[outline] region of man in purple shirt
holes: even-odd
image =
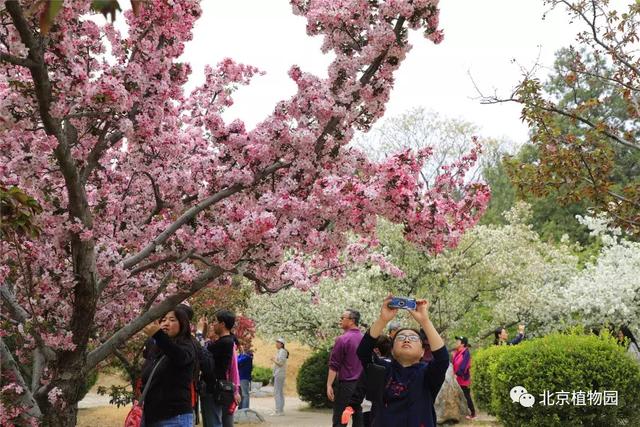
[[[341,416],[355,389],[362,370],[362,365],[356,353],[358,347],[363,336],[358,327],[360,319],[360,314],[357,310],[347,309],[343,313],[340,319],[340,326],[344,331],[342,335],[337,337],[329,359],[329,371],[327,381],[327,395],[330,401],[334,402],[333,409],[333,427],[345,426],[341,422]],[[353,427],[363,427],[363,421],[361,410],[353,414]]]

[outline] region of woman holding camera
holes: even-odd
[[[410,314],[419,324],[430,343],[434,358],[429,364],[421,361],[425,348],[419,329],[409,328],[399,328],[393,340],[391,360],[385,360],[376,356],[374,350],[377,340],[388,323],[396,317],[398,309],[389,307],[392,298],[390,294],[383,302],[379,317],[364,336],[357,350],[358,356],[363,363],[372,360],[385,368],[384,390],[377,395],[372,407],[372,426],[412,427],[417,426],[436,427],[435,399],[444,381],[449,362],[449,355],[443,341],[430,320],[428,311],[429,303],[423,299],[417,300],[416,310],[408,310]]]

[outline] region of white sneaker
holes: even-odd
[[[284,412],[276,412],[272,415],[275,416],[284,416]]]

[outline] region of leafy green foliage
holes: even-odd
[[[557,200],[559,194],[552,192],[541,196],[537,196],[529,192],[519,190],[510,177],[509,171],[528,165],[535,166],[539,161],[538,149],[533,145],[525,144],[515,156],[504,160],[500,159],[491,164],[486,165],[483,171],[483,176],[492,191],[492,198],[485,214],[479,223],[486,225],[496,224],[501,225],[506,223],[502,214],[512,208],[518,200],[526,201],[532,208],[532,214],[529,222],[543,240],[560,242],[566,234],[570,241],[579,242],[582,246],[592,243],[587,230],[576,221],[575,216],[587,214],[587,205],[582,201],[574,203],[559,204]]]
[[[36,3],[35,7],[41,6],[39,18],[39,24],[40,30],[44,35],[48,34],[64,4],[64,0],[40,0]],[[96,12],[102,13],[106,18],[109,14],[114,22],[117,12],[122,11],[118,0],[92,0],[91,5],[91,9]],[[141,8],[144,0],[131,0],[132,11],[137,15]]]
[[[16,186],[12,186],[8,188],[0,186],[0,237],[6,239],[10,233],[15,233],[18,235],[25,235],[33,237],[37,237],[40,233],[40,229],[35,220],[37,215],[43,211],[40,204],[32,197]]]
[[[273,376],[273,369],[259,366],[254,366],[252,372],[252,381],[260,382],[264,385],[268,385],[271,380]]]
[[[522,118],[531,128],[531,142],[535,146],[537,161],[529,162],[513,159],[507,163],[508,171],[520,193],[542,198],[548,196],[564,205],[578,205],[587,206],[609,214],[630,233],[638,233],[638,200],[640,161],[640,146],[637,141],[640,130],[636,105],[635,85],[636,71],[629,72],[625,65],[637,59],[622,60],[633,51],[624,42],[608,51],[611,61],[600,56],[600,42],[592,41],[591,50],[564,49],[558,52],[553,72],[547,81],[543,82],[532,76],[527,76],[517,89],[514,100],[523,105]],[[575,8],[564,2],[580,20],[591,13],[584,10],[593,9],[597,3],[578,1]],[[617,13],[608,14],[598,9],[592,13],[602,19],[620,19]],[[627,31],[627,27],[616,22],[608,36],[619,37],[616,33]],[[581,42],[589,41],[599,31],[597,26],[580,37]],[[635,29],[631,38],[636,39]],[[623,18],[628,22],[630,14]]]
[[[316,408],[325,407],[329,408],[333,405],[328,399],[326,393],[326,381],[328,373],[328,365],[330,353],[330,349],[321,349],[310,356],[302,365],[298,373],[297,380],[297,391],[301,400],[308,402],[311,406]]]
[[[79,399],[80,400],[84,397],[95,384],[97,382],[98,376],[98,371],[96,370],[92,370],[87,377],[86,380],[84,387],[80,390]]]
[[[118,407],[122,406],[126,406],[133,403],[134,399],[134,395],[131,389],[130,385],[123,386],[117,385],[112,385],[108,388],[102,386],[98,387],[97,392],[100,395],[109,395],[110,399],[109,403]]]
[[[486,411],[490,414],[495,414],[495,409],[491,406],[493,393],[492,388],[493,380],[496,374],[496,368],[500,359],[511,347],[506,346],[491,346],[474,353],[472,359],[473,361],[471,370],[472,380],[471,388],[474,395],[474,401],[478,408]]]
[[[640,387],[640,368],[610,336],[572,334],[553,334],[542,338],[525,341],[519,345],[502,349],[487,349],[475,355],[473,371],[474,390],[480,407],[490,409],[505,426],[539,427],[570,426],[614,426],[629,425],[640,410],[640,396],[637,392]],[[575,405],[570,403],[563,405],[541,405],[541,395],[546,391],[553,393],[568,392],[570,400],[572,392],[606,391],[618,391],[618,405],[612,405]],[[526,408],[511,401],[510,390],[517,385],[522,386],[537,399],[533,408]],[[486,394],[490,390],[490,404]]]

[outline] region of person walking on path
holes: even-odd
[[[287,360],[289,356],[289,352],[285,348],[285,340],[279,337],[276,341],[276,345],[277,351],[275,356],[271,359],[274,364],[273,366],[274,386],[275,408],[275,415],[280,416],[284,415],[284,404],[285,400],[284,395],[284,385],[286,377],[286,370]]]
[[[253,352],[245,350],[244,346],[240,345],[239,350],[238,360],[237,360],[240,379],[241,393],[241,400],[239,409],[247,409],[250,405],[250,393],[253,365]]]
[[[356,351],[362,339],[363,335],[358,327],[360,319],[360,314],[357,310],[347,309],[343,313],[340,319],[340,327],[344,331],[342,335],[337,337],[329,359],[329,371],[327,379],[327,396],[330,401],[334,402],[332,422],[334,427],[344,426],[341,421],[342,414],[356,388],[358,381],[363,369],[362,364],[358,358]],[[352,426],[357,427],[363,427],[363,412],[360,410],[354,413]],[[334,391],[334,383],[337,379],[337,386]]]
[[[471,369],[471,356],[469,351],[468,338],[466,337],[460,336],[456,338],[456,349],[453,356],[453,367],[456,379],[462,390],[466,400],[470,413],[466,418],[472,420],[476,418],[475,408],[472,400],[470,388],[471,382],[470,367]]]
[[[442,386],[449,364],[449,355],[442,339],[431,322],[428,311],[429,302],[418,298],[416,310],[408,310],[410,315],[420,324],[430,344],[434,359],[429,363],[422,362],[424,343],[417,328],[401,328],[396,334],[393,343],[392,358],[389,362],[375,356],[373,351],[377,340],[387,324],[397,316],[398,309],[388,308],[393,296],[389,295],[383,302],[379,317],[364,336],[357,350],[358,357],[364,363],[373,359],[374,363],[384,366],[386,373],[385,386],[377,396],[372,408],[373,427],[432,427],[436,427],[435,399]]]

